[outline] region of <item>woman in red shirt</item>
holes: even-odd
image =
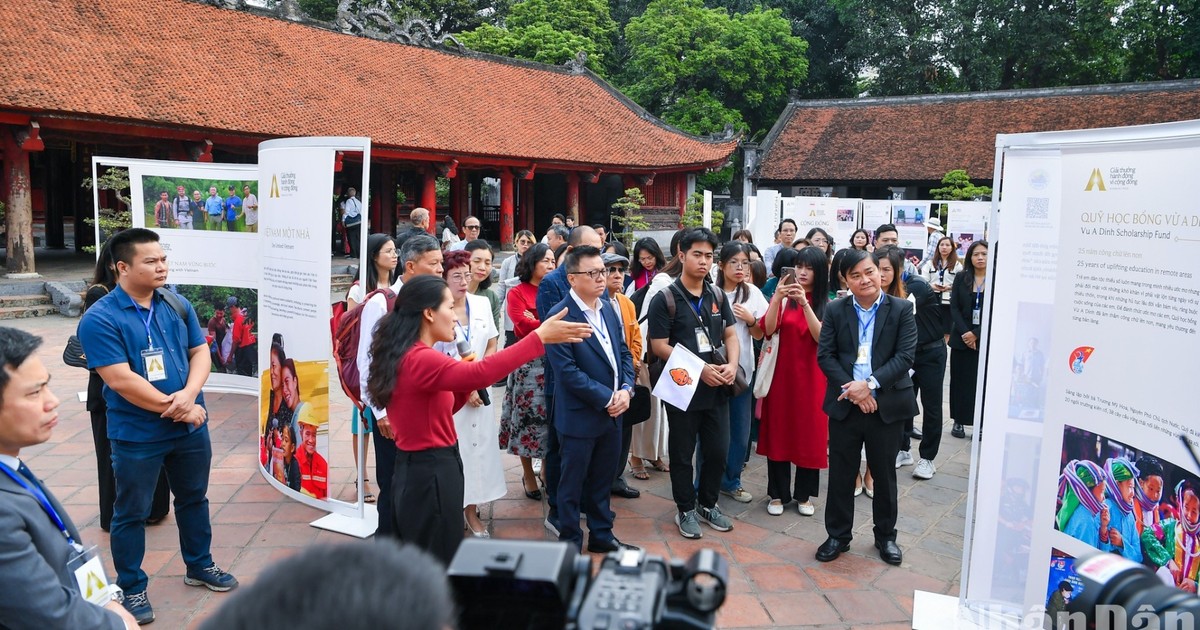
[[[542,495],[532,464],[534,458],[543,458],[546,454],[549,422],[544,397],[544,359],[539,357],[521,366],[509,376],[502,408],[498,448],[519,456],[523,470],[523,490],[527,498],[541,501]],[[536,303],[538,288],[543,277],[555,268],[554,255],[546,244],[539,244],[529,247],[517,265],[516,272],[521,282],[510,290],[506,304],[509,320],[513,322],[514,336],[517,340],[525,338],[540,325]]]
[[[590,325],[562,321],[565,310],[549,318],[518,343],[481,361],[466,363],[451,358],[433,349],[434,343],[454,341],[457,319],[447,282],[436,276],[419,276],[406,283],[397,296],[393,310],[380,320],[371,347],[371,369],[367,390],[373,405],[386,406],[398,449],[393,480],[393,515],[394,530],[400,539],[426,549],[448,566],[462,540],[464,480],[453,413],[464,406],[473,391],[487,387],[523,364],[543,355],[545,343],[578,342],[591,335]]]

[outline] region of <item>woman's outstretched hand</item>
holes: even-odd
[[[573,343],[579,343],[593,334],[590,324],[562,321],[568,311],[565,309],[549,317],[534,331],[544,344]]]

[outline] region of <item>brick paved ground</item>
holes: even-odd
[[[799,517],[792,505],[783,516],[772,517],[765,512],[765,459],[754,455],[743,477],[745,488],[757,498],[746,505],[721,497],[722,510],[736,518],[735,530],[721,535],[706,528],[703,540],[682,540],[672,520],[674,513],[667,474],[652,472],[650,481],[629,480],[644,493],[637,500],[614,499],[617,537],[658,554],[685,558],[703,546],[717,549],[730,560],[730,594],[718,617],[719,627],[911,628],[913,589],[956,594],[960,575],[970,442],[950,437],[947,427],[937,464],[939,471],[933,480],[921,483],[911,478],[911,466],[900,470],[900,544],[906,556],[903,566],[893,568],[881,562],[872,546],[870,504],[864,494],[857,502],[855,539],[850,552],[831,564],[816,563],[813,553],[825,537],[823,525],[824,497],[818,498],[816,517]],[[248,584],[264,567],[316,541],[347,541],[346,537],[307,526],[324,513],[285,499],[261,478],[255,468],[256,446],[252,400],[244,395],[208,395],[214,456],[209,497],[214,530],[213,551],[216,561]],[[23,450],[22,456],[62,500],[88,542],[108,551],[108,535],[99,529],[93,448],[88,414],[75,395],[86,387],[86,372],[61,364],[61,350],[78,320],[55,316],[4,323],[40,335],[46,340],[39,354],[53,375],[52,387],[62,400],[59,425],[49,443]],[[223,595],[182,584],[183,568],[173,516],[148,530],[145,570],[152,576],[149,591],[161,628],[189,628],[222,603]],[[496,538],[548,539],[541,525],[545,505],[523,498],[518,460],[505,456],[509,496],[483,508]],[[331,425],[333,495],[350,501],[354,493],[350,451],[349,416],[344,399],[333,404]]]

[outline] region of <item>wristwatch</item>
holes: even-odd
[[[123,591],[118,585],[114,584],[110,584],[108,588],[109,588],[109,595],[112,601],[121,604],[124,600],[124,596]]]
[[[876,380],[873,375],[868,377],[867,382],[869,390],[873,391],[879,389],[879,384],[877,380]]]

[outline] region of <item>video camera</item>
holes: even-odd
[[[607,554],[593,578],[591,557],[577,554],[568,543],[507,540],[468,539],[463,542],[446,572],[462,611],[459,626],[464,630],[507,628],[589,630],[609,628],[629,630],[713,628],[716,611],[724,602],[728,577],[727,561],[711,549],[701,549],[685,563],[646,555],[644,551],[624,550]]]
[[[1068,604],[1066,619],[1056,620],[1058,628],[1116,629],[1133,628],[1155,629],[1196,628],[1200,618],[1200,597],[1165,584],[1154,572],[1140,564],[1111,553],[1095,553],[1078,558],[1074,570],[1083,584],[1082,592],[1072,597]]]

